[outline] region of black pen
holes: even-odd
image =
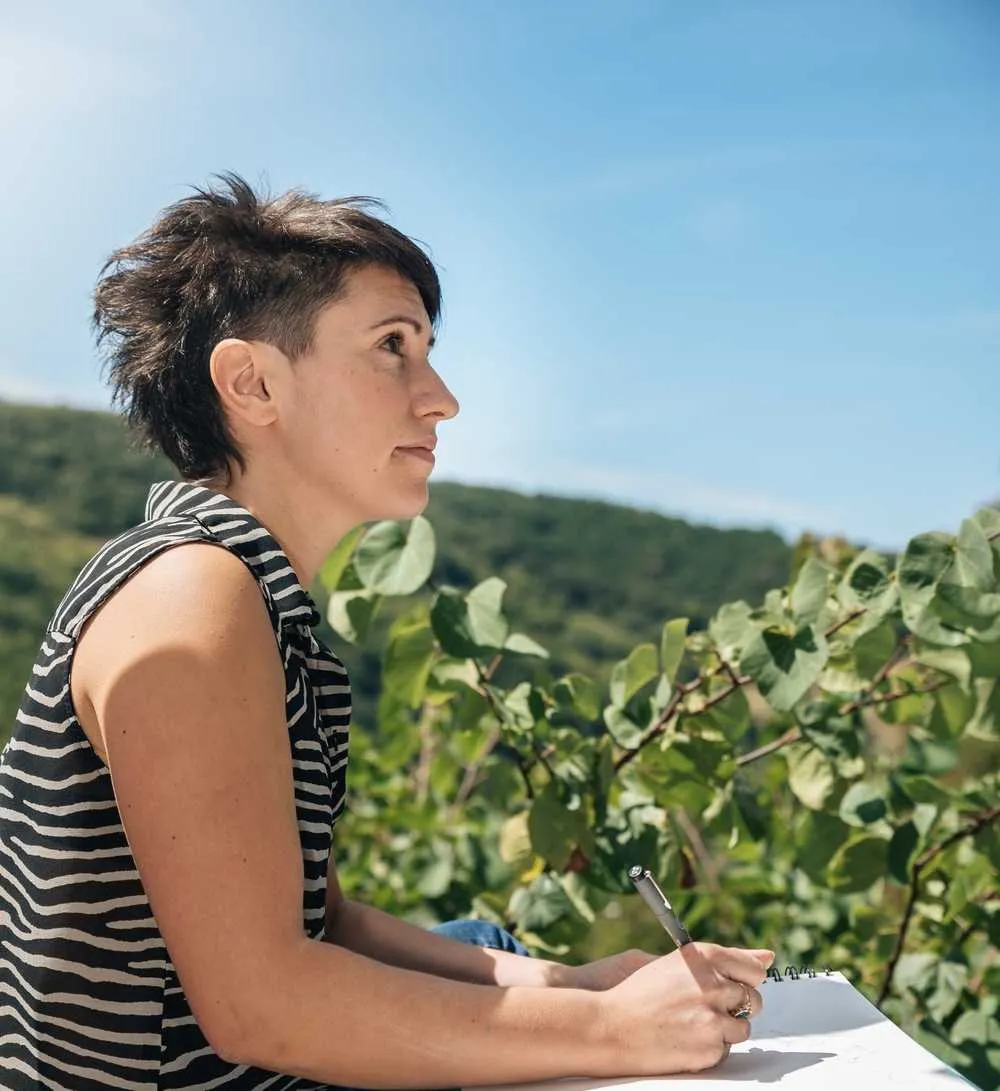
[[[673,910],[670,903],[649,870],[637,865],[630,868],[628,875],[641,896],[678,948],[692,942],[691,937]]]

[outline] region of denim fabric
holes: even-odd
[[[433,932],[461,942],[480,947],[504,951],[524,956],[529,956],[528,950],[507,931],[491,923],[470,919],[465,919],[445,922],[432,928]]]

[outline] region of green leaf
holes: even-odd
[[[752,840],[760,842],[767,836],[770,828],[770,814],[760,802],[757,791],[746,776],[737,771],[733,778],[732,800],[738,814]]]
[[[332,593],[340,588],[342,578],[349,565],[356,546],[366,528],[362,525],[354,528],[345,535],[325,560],[319,572],[319,578],[322,585],[327,591]]]
[[[1000,1021],[997,1017],[998,1002],[996,996],[981,997],[977,1010],[967,1010],[960,1015],[951,1028],[950,1037],[956,1043],[973,1042],[984,1046],[988,1043],[993,1042],[1000,1044]]]
[[[897,585],[890,573],[886,559],[873,550],[865,549],[854,560],[844,576],[838,589],[838,598],[848,610],[864,609],[865,613],[853,630],[857,637],[880,624],[895,608],[899,593]]]
[[[809,556],[802,566],[791,592],[790,605],[794,619],[800,626],[814,623],[825,605],[827,598],[830,569],[815,556]]]
[[[953,648],[930,648],[921,650],[916,657],[916,661],[935,670],[956,679],[962,689],[967,691],[969,687],[971,674],[971,662],[965,649]]]
[[[508,818],[501,828],[499,840],[499,853],[502,860],[515,868],[523,868],[530,862],[532,855],[532,846],[528,826],[528,811],[522,811]]]
[[[376,524],[367,531],[358,545],[354,555],[354,564],[358,574],[367,589],[383,595],[408,595],[418,590],[430,576],[433,567],[435,552],[435,538],[431,523],[422,516],[417,516],[408,525],[395,521],[384,521]]]
[[[499,610],[506,584],[496,577],[485,580],[464,597],[456,589],[445,587],[440,589],[431,608],[430,617],[434,633],[446,654],[462,658],[468,658],[501,650],[507,640],[509,628],[506,620]]]
[[[604,708],[603,719],[614,742],[625,749],[634,749],[640,741],[644,733],[645,728],[640,724],[636,723],[621,706],[613,704]]]
[[[507,586],[504,581],[496,577],[489,577],[470,591],[466,598],[468,610],[469,628],[472,639],[479,648],[498,650],[504,648],[509,632],[509,625],[502,613],[502,599]]]
[[[543,647],[525,634],[515,632],[508,637],[503,646],[503,651],[507,653],[525,656],[545,659],[549,658],[549,652]]]
[[[723,605],[718,611],[709,626],[709,636],[717,647],[720,655],[728,662],[737,658],[748,640],[752,639],[757,630],[751,618],[752,612],[749,605],[742,600],[734,603]]]
[[[796,863],[817,885],[825,886],[826,870],[835,852],[846,841],[852,830],[834,815],[822,810],[808,811],[797,835]]]
[[[624,705],[644,686],[659,675],[659,666],[656,647],[651,643],[644,643],[633,648],[626,659],[622,693],[621,698],[615,703]]]
[[[919,994],[925,992],[933,983],[937,966],[939,960],[937,955],[932,953],[908,953],[900,956],[894,975],[894,982],[898,988],[913,990]]]
[[[327,604],[327,620],[335,632],[350,643],[361,643],[366,639],[373,618],[380,602],[380,597],[363,591],[336,591],[331,594]]]
[[[573,906],[565,891],[556,878],[549,874],[543,874],[534,880],[529,886],[516,889],[511,896],[508,909],[509,916],[517,923],[522,930],[530,932],[541,932],[555,924],[573,912]]]
[[[579,716],[588,721],[596,720],[600,712],[600,691],[596,683],[589,677],[579,673],[570,673],[558,681],[553,688],[553,696],[559,704],[573,709]]]
[[[995,590],[994,561],[993,553],[986,533],[978,520],[974,518],[963,520],[956,539],[954,565],[948,576],[960,585],[984,591]]]
[[[888,854],[889,874],[898,882],[904,885],[908,885],[910,881],[910,868],[919,840],[919,835],[914,822],[909,821],[895,829],[889,844]]]
[[[828,874],[829,888],[837,893],[851,893],[866,890],[875,882],[886,875],[888,841],[879,837],[865,835],[851,839],[838,849],[830,863]]]
[[[894,652],[897,641],[896,632],[892,621],[886,620],[858,637],[853,646],[853,652],[856,671],[861,678],[871,680],[888,661]]]
[[[899,565],[898,574],[903,620],[912,632],[926,641],[943,646],[956,646],[968,642],[966,634],[953,626],[945,625],[933,606],[940,583],[954,562],[955,546],[950,536],[937,532],[919,535],[911,540]]]
[[[927,1000],[927,1008],[930,1015],[940,1023],[947,1019],[957,1006],[969,977],[969,968],[961,962],[946,960],[937,965],[935,977],[935,987]]]
[[[678,670],[684,656],[689,620],[685,617],[666,621],[662,629],[660,654],[662,671],[672,685],[675,682]]]
[[[936,706],[936,711],[931,721],[931,727],[940,738],[943,729],[944,737],[953,737],[958,735],[965,729],[976,708],[976,699],[973,694],[965,691],[957,685],[948,685],[934,692],[932,699]]]
[[[857,782],[848,789],[841,802],[839,813],[844,822],[854,826],[864,826],[880,821],[888,812],[888,804],[883,792],[870,783]]]
[[[788,747],[786,756],[789,772],[789,786],[797,798],[806,806],[814,810],[822,810],[835,790],[837,779],[833,764],[821,751],[810,745],[800,744]]]
[[[730,695],[702,715],[719,728],[728,740],[734,744],[743,738],[751,725],[751,710],[745,694],[742,688],[736,688]]]
[[[418,708],[424,699],[428,679],[436,657],[433,635],[424,606],[419,606],[413,611],[400,616],[391,627],[385,653],[383,672],[383,689],[412,709]]]
[[[996,543],[1000,538],[1000,508],[994,507],[988,507],[979,510],[972,517],[982,530],[988,539],[992,539],[993,548],[997,549]]]
[[[975,708],[966,727],[966,734],[974,737],[991,741],[1000,739],[1000,684],[997,679],[978,678],[973,685],[973,693],[975,700]]]
[[[557,871],[562,871],[568,863],[573,850],[587,834],[585,814],[579,810],[570,812],[560,800],[557,784],[551,781],[533,801],[528,820],[528,828],[532,849]]]
[[[986,643],[971,642],[966,649],[969,659],[973,677],[980,677],[993,678],[1000,677],[1000,640],[994,642]]]
[[[758,631],[745,648],[740,662],[741,670],[753,679],[764,696],[775,711],[789,711],[818,678],[827,660],[828,652],[825,637],[812,626],[807,626],[791,636],[775,628]]]
[[[418,892],[426,898],[438,898],[446,893],[455,875],[455,865],[454,850],[448,842],[440,841],[435,847],[436,851],[427,867],[420,873],[416,885]]]
[[[513,729],[517,734],[526,734],[532,731],[535,727],[537,717],[532,707],[532,687],[530,682],[523,681],[507,692],[503,697],[500,703],[500,711],[507,726]]]

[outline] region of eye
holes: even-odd
[[[398,332],[394,332],[384,339],[380,347],[385,349],[394,355],[399,356],[404,356],[404,335]]]

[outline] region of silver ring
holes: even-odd
[[[750,991],[748,987],[744,985],[744,1001],[740,1007],[730,1012],[730,1015],[737,1018],[745,1018],[749,1016],[752,1010],[751,997]]]

